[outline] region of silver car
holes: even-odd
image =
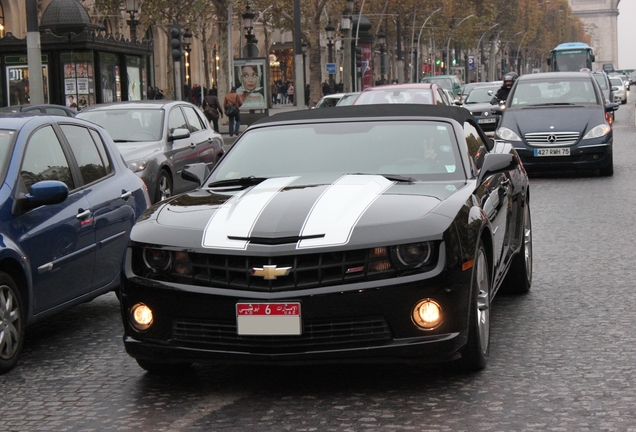
[[[181,173],[185,165],[204,162],[211,168],[223,154],[223,141],[221,135],[215,132],[201,111],[195,106],[187,102],[166,100],[154,100],[150,101],[139,101],[119,102],[89,106],[76,116],[95,123],[106,129],[116,144],[130,169],[144,181],[154,202],[165,199],[173,195],[193,189],[199,185],[181,178]]]
[[[610,76],[610,82],[612,86],[612,89],[614,93],[614,102],[619,102],[622,104],[627,104],[627,92],[623,81],[620,77],[616,76]]]

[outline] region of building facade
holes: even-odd
[[[617,27],[617,18],[619,14],[618,6],[621,0],[568,0],[574,15],[579,17],[583,22],[586,33],[591,34],[591,45],[594,50],[596,60],[595,63],[595,69],[600,69],[603,63],[612,63],[617,66],[619,62],[618,56]]]

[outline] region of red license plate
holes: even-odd
[[[298,335],[302,334],[300,303],[296,302],[289,303],[237,303],[236,309],[237,321],[237,331],[239,335]]]

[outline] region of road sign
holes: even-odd
[[[469,70],[473,71],[474,69],[475,71],[475,63],[474,56],[469,56],[468,59],[469,66]]]
[[[331,74],[335,74],[336,72],[336,64],[334,63],[327,63],[326,66],[326,73]]]

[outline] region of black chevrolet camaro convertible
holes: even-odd
[[[143,368],[152,372],[171,372],[194,363],[249,363],[447,361],[466,371],[483,369],[489,353],[491,303],[498,290],[525,294],[530,288],[532,276],[532,243],[528,178],[512,146],[487,139],[468,111],[457,107],[394,104],[341,107],[337,110],[305,110],[279,114],[256,122],[239,139],[208,176],[202,176],[202,165],[192,165],[183,176],[200,180],[202,187],[156,204],[142,216],[132,230],[122,290],[122,309],[125,349]]]

